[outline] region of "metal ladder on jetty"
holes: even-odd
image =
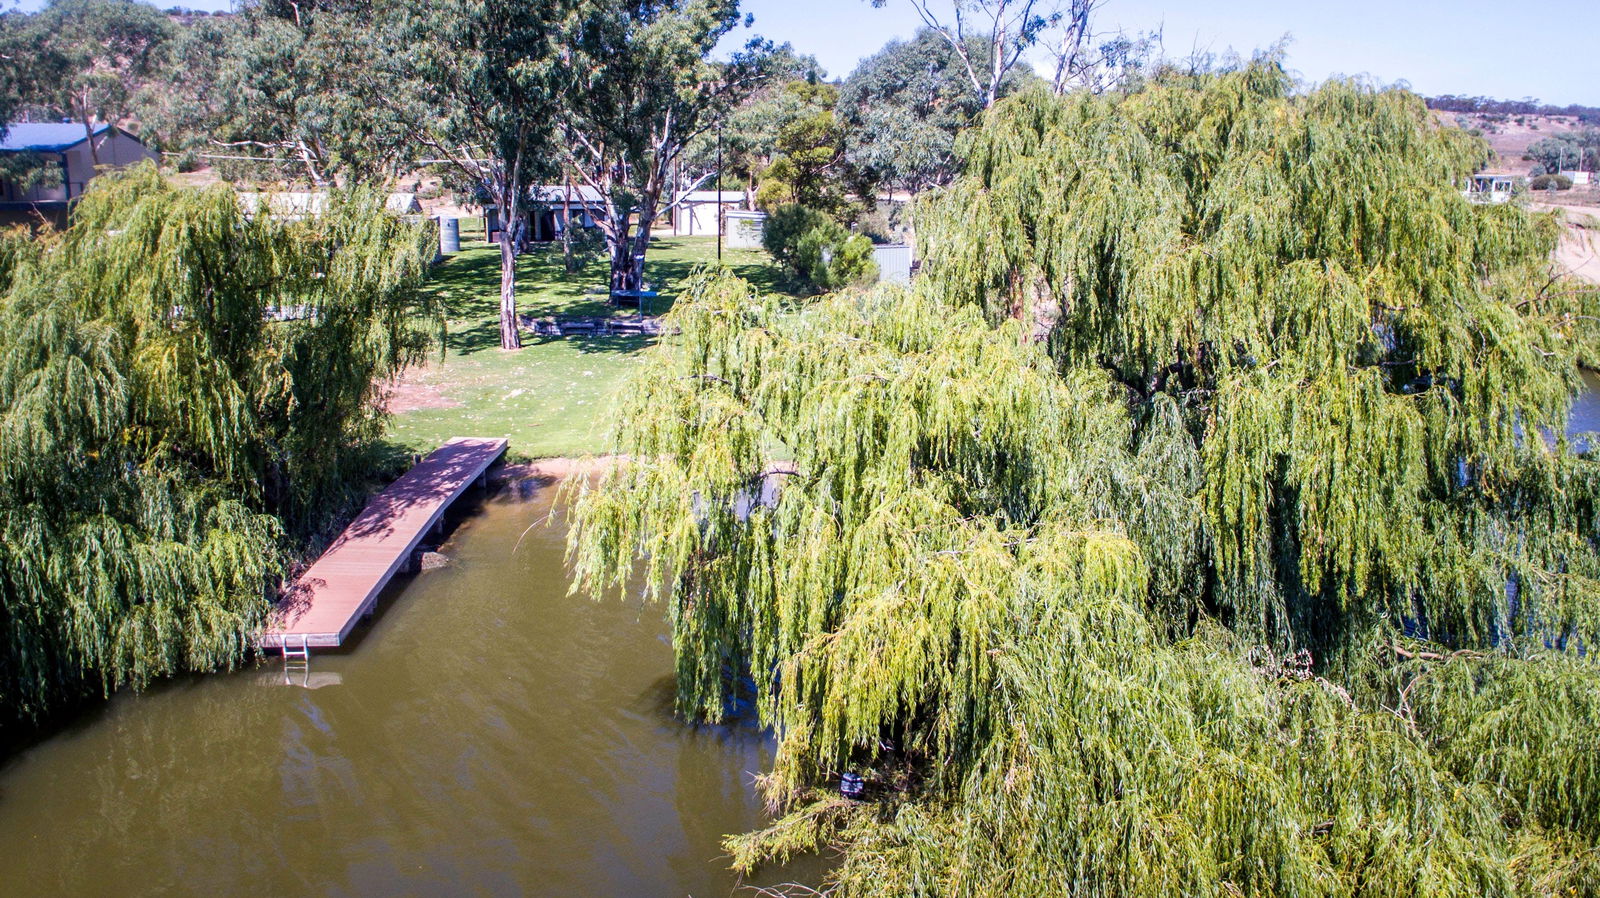
[[[291,644],[288,637],[284,637],[281,646],[284,668],[284,685],[293,685],[292,675],[296,673],[301,674],[301,685],[306,687],[309,683],[309,647],[306,635],[301,634],[299,646]]]

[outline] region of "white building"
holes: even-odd
[[[0,154],[13,155],[31,154],[47,165],[57,165],[60,173],[31,186],[0,179],[0,208],[65,208],[67,204],[83,194],[89,181],[103,171],[157,158],[156,154],[135,137],[108,124],[97,124],[87,129],[83,123],[65,122],[43,123],[19,122],[9,124],[0,140]]]
[[[594,228],[607,211],[603,195],[592,187],[581,185],[542,185],[530,188],[526,226],[533,242],[557,241],[566,227],[569,216],[574,227]],[[674,236],[712,236],[716,234],[719,220],[717,191],[700,190],[682,194],[680,203],[672,209],[667,222],[657,218],[658,225],[670,224]],[[746,194],[742,191],[724,191],[721,195],[721,209],[728,211],[743,207]],[[491,231],[499,229],[491,207],[485,210]]]
[[[1463,193],[1469,200],[1486,203],[1501,203],[1509,201],[1525,180],[1522,176],[1503,172],[1481,172],[1471,176]]]
[[[674,236],[714,236],[718,233],[723,213],[743,208],[746,200],[745,191],[727,191],[697,190],[681,195],[680,200],[672,215],[672,227]]]

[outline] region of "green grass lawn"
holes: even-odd
[[[636,336],[537,337],[525,332],[523,349],[509,352],[498,348],[499,257],[497,248],[478,242],[436,267],[429,284],[443,304],[448,321],[445,355],[404,376],[388,438],[411,452],[427,452],[451,436],[506,436],[514,459],[577,455],[599,450],[600,425],[612,398],[654,340]],[[559,247],[535,249],[518,259],[518,310],[538,316],[629,316],[635,311],[611,307],[606,300],[607,265],[600,259],[574,275],[564,271]],[[646,277],[662,295],[648,305],[651,315],[667,311],[694,266],[716,260],[715,238],[660,238],[652,241],[646,264]],[[762,250],[724,250],[723,262],[765,292],[788,292],[782,273]]]

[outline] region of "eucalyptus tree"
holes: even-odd
[[[690,145],[706,134],[769,79],[774,62],[771,44],[755,37],[723,63],[710,57],[720,40],[741,24],[738,0],[608,0],[586,10],[566,73],[559,143],[565,162],[582,183],[598,192],[604,210],[596,222],[604,235],[611,259],[610,288],[615,291],[639,289],[652,223],[679,200],[667,195],[668,187],[697,186],[676,184],[675,166]],[[702,184],[718,173],[708,170],[696,180]]]
[[[1524,157],[1536,163],[1544,173],[1555,173],[1565,170],[1580,170],[1595,171],[1600,170],[1600,129],[1588,128],[1578,132],[1568,132],[1541,139],[1532,143],[1524,153]]]
[[[926,199],[919,226],[926,262],[918,282],[788,306],[719,271],[702,275],[670,314],[679,337],[650,358],[617,413],[612,450],[626,455],[593,482],[578,484],[571,549],[580,586],[594,594],[627,584],[642,564],[648,593],[669,601],[682,711],[718,721],[747,696],[780,741],[763,789],[781,819],[726,844],[739,868],[833,845],[842,853],[831,877],[843,895],[1589,895],[1600,878],[1600,666],[1600,460],[1563,436],[1581,362],[1597,358],[1600,293],[1549,276],[1558,223],[1513,207],[1468,204],[1454,186],[1482,158],[1481,142],[1435,123],[1418,97],[1343,81],[1300,92],[1271,59],[1215,74],[1158,73],[1142,90],[1099,96],[1032,90],[999,103],[964,143],[965,175]],[[861,795],[840,795],[843,773],[865,780]]]
[[[984,110],[984,95],[970,82],[961,58],[940,34],[924,27],[911,40],[894,40],[860,63],[841,84],[837,111],[845,131],[848,157],[855,168],[883,186],[913,194],[948,183],[957,173],[956,138]],[[1035,77],[1024,62],[1011,69],[998,87],[998,96],[1007,96]],[[985,49],[973,44],[968,53],[981,59]]]
[[[175,30],[167,15],[149,5],[132,0],[51,0],[43,9],[27,18],[27,53],[33,57],[23,95],[28,106],[53,115],[67,115],[83,124],[87,138],[97,123],[124,124],[134,113],[134,98],[139,88],[158,71],[161,50]],[[98,165],[98,147],[90,140],[91,156]]]
[[[147,122],[168,144],[210,158],[219,170],[243,172],[255,180],[306,180],[320,187],[386,181],[417,155],[415,143],[386,105],[371,100],[373,93],[392,93],[394,85],[382,83],[387,36],[374,27],[372,4],[366,0],[323,0],[289,3],[274,0],[247,0],[230,16],[198,18],[182,27],[164,51],[164,79],[143,93]]]
[[[556,124],[577,98],[562,91],[574,63],[572,39],[578,0],[449,0],[424,6],[399,3],[385,4],[382,16],[389,45],[382,77],[371,82],[368,101],[386,106],[405,124],[409,137],[438,163],[459,175],[497,212],[500,221],[501,289],[500,330],[502,348],[515,349],[521,345],[516,296],[517,224],[526,208],[530,189],[543,176],[559,174]]]
[[[760,172],[760,186],[756,199],[761,208],[771,210],[782,204],[795,203],[820,211],[839,221],[854,219],[857,204],[854,194],[864,191],[846,153],[845,132],[836,113],[840,89],[833,85],[809,79],[792,81],[782,87],[775,99],[781,103],[784,114],[773,123],[771,162]]]
[[[0,706],[4,717],[34,717],[81,693],[140,683],[163,674],[231,665],[241,658],[268,608],[269,585],[284,571],[287,537],[302,539],[355,496],[367,457],[357,450],[382,432],[382,381],[435,344],[439,321],[417,290],[432,249],[423,230],[385,213],[379,194],[342,196],[324,215],[294,223],[244,215],[235,192],[223,185],[200,191],[169,186],[148,163],[126,175],[103,175],[79,201],[66,231],[45,241],[9,237],[0,256],[0,608]]]
[[[0,12],[0,138],[4,135],[9,123],[15,121],[35,83],[38,64],[37,42],[31,29],[31,16],[12,10]],[[0,156],[0,180],[9,181],[25,189],[59,175],[59,169],[35,153],[7,153]]]
[[[807,105],[804,98],[787,88],[795,82],[815,83],[825,81],[826,73],[812,56],[795,54],[790,44],[775,47],[767,63],[770,75],[765,84],[746,97],[726,117],[721,126],[690,141],[681,158],[678,178],[679,184],[696,183],[705,174],[721,171],[724,185],[732,178],[743,180],[748,208],[753,209],[760,175],[770,166],[778,152],[777,137],[782,126],[803,113]]]
[[[1002,97],[1002,87],[1015,69],[1025,65],[1024,55],[1048,36],[1053,29],[1060,28],[1059,44],[1062,48],[1073,46],[1088,29],[1094,5],[1073,0],[1064,13],[1057,0],[949,0],[948,4],[935,0],[907,0],[929,31],[943,39],[961,65],[961,70],[986,110]],[[873,7],[884,7],[890,0],[871,0]]]
[[[0,11],[0,62],[5,63],[0,68],[0,129],[15,120],[15,114],[22,104],[25,90],[31,81],[30,69],[31,57],[30,49],[31,35],[27,33],[28,16],[14,10]]]
[[[1063,94],[1073,90],[1100,92],[1127,85],[1160,58],[1163,35],[1161,29],[1130,34],[1124,30],[1097,32],[1093,26],[1094,15],[1105,5],[1105,0],[1068,0],[1045,46],[1050,62],[1050,85],[1055,94]]]

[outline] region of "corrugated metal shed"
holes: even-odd
[[[886,244],[873,246],[873,257],[879,268],[879,281],[887,283],[908,283],[911,279],[912,249],[909,244]]]

